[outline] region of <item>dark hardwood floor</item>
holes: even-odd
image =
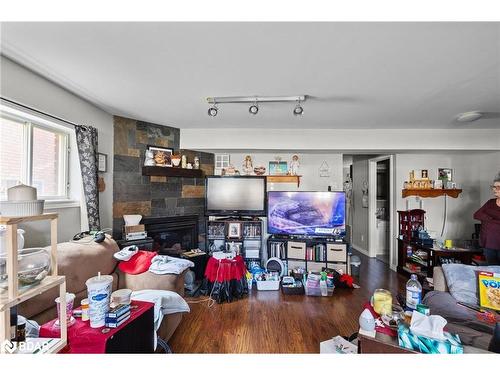
[[[335,289],[333,297],[316,297],[284,295],[279,291],[252,291],[248,298],[225,304],[215,304],[210,308],[204,303],[190,304],[191,313],[185,314],[183,320],[169,342],[174,353],[319,353],[319,345],[321,341],[327,340],[337,335],[349,335],[358,330],[358,318],[363,305],[377,288],[386,288],[395,294],[403,289],[407,280],[393,271],[383,262],[358,254],[362,261],[358,283],[362,288],[351,290]]]

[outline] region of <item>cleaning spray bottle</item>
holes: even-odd
[[[327,282],[327,273],[325,272],[321,272],[320,275],[321,275],[320,284],[320,288],[321,294],[322,296],[326,296],[328,295]]]

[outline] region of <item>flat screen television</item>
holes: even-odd
[[[205,182],[205,192],[206,196],[205,203],[205,214],[208,216],[226,216],[230,215],[247,216],[266,216],[266,180],[265,176],[207,176]]]
[[[327,237],[345,233],[345,192],[294,192],[272,191],[268,193],[268,213],[267,217],[268,227],[268,233],[278,235],[288,235],[306,236]]]

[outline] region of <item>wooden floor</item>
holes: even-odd
[[[191,313],[185,314],[183,320],[169,342],[174,353],[319,353],[319,345],[321,341],[327,340],[337,335],[349,335],[358,330],[358,318],[363,306],[376,288],[385,288],[394,293],[402,290],[407,280],[389,269],[383,262],[359,254],[362,260],[359,282],[361,289],[349,290],[336,289],[332,298],[282,295],[281,291],[252,291],[249,297],[232,303],[214,304],[210,309],[206,303],[190,304]]]

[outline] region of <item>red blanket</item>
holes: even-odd
[[[132,301],[131,306],[131,314],[129,319],[117,328],[105,328],[107,327],[93,328],[90,327],[90,321],[83,322],[80,318],[77,318],[75,323],[70,327],[68,327],[68,344],[61,353],[82,354],[104,354],[107,340],[141,315],[154,305],[153,303],[138,301]],[[40,337],[52,338],[56,338],[60,337],[60,332],[59,328],[54,326],[55,319],[46,323],[40,327]],[[137,305],[137,309],[132,307]],[[103,329],[107,330],[103,333]]]

